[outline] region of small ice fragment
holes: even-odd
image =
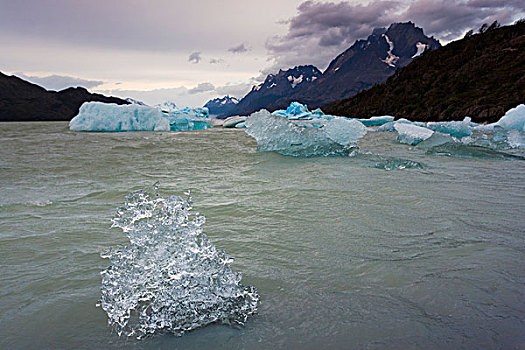
[[[502,127],[507,130],[513,130],[511,129],[517,130],[521,132],[525,132],[525,104],[520,104],[520,105],[507,111],[505,114],[496,124]]]
[[[437,132],[445,133],[457,138],[461,138],[472,135],[472,131],[470,127],[471,118],[465,117],[463,121],[438,122],[429,122],[426,124],[426,128],[430,129]]]
[[[396,118],[392,116],[375,116],[368,119],[355,119],[357,120],[366,126],[380,126],[393,121]]]
[[[433,135],[434,131],[430,130],[426,128],[410,124],[396,123],[394,127],[398,133],[398,140],[399,142],[411,145],[416,145],[421,142],[429,138]]]
[[[244,122],[247,118],[248,117],[240,116],[231,116],[233,117],[229,117],[224,120],[223,127],[229,128],[233,128],[234,127],[238,124]]]

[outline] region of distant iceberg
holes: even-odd
[[[366,127],[361,123],[357,121],[339,117],[335,117],[329,120],[323,121],[323,126],[318,128],[310,127],[301,127],[296,125],[291,121],[284,117],[279,115],[273,115],[265,110],[261,110],[250,115],[245,122],[247,134],[255,138],[257,142],[257,151],[272,151],[284,155],[302,157],[340,155],[348,155],[352,151],[357,149],[357,141],[367,133]]]
[[[164,114],[168,117],[171,131],[180,131],[199,130],[203,130],[208,128],[213,127],[209,119],[209,113],[207,108],[184,108],[182,109],[177,109]]]
[[[96,131],[100,132],[107,131],[113,132],[134,131],[170,131],[170,122],[160,111],[154,108],[135,104],[125,105],[108,104],[99,102],[86,102],[81,107],[78,115],[73,118],[69,124],[71,130],[76,131]]]
[[[70,129],[74,131],[120,132],[131,131],[178,131],[201,130],[213,127],[209,120],[208,110],[204,108],[199,108],[193,109],[187,108],[166,112],[162,112],[157,108],[135,104],[125,105],[107,104],[99,102],[86,102],[81,107],[78,115],[73,118],[70,122]]]

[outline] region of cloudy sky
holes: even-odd
[[[267,74],[299,64],[316,64],[322,71],[335,56],[346,49],[357,39],[366,38],[375,27],[387,26],[391,23],[411,20],[444,43],[462,37],[466,31],[497,20],[507,25],[525,16],[525,6],[523,0],[370,0],[322,1],[286,0],[90,0],[0,0],[0,72],[17,75],[50,89],[58,90],[68,86],[82,85],[96,92],[138,99],[150,104],[171,100],[179,105],[200,106],[211,98],[228,94],[241,97]]]

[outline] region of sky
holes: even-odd
[[[0,72],[16,75],[52,90],[58,90],[70,86],[84,86],[93,92],[122,97],[130,97],[153,105],[171,100],[179,106],[201,106],[209,99],[226,95],[242,97],[268,74],[297,65],[313,64],[323,71],[332,59],[352,45],[355,40],[365,38],[377,27],[385,27],[394,22],[411,21],[444,44],[462,37],[470,29],[477,29],[484,23],[491,23],[496,20],[505,25],[525,17],[525,2],[521,0],[366,0],[331,1],[299,0],[90,0],[0,0]]]

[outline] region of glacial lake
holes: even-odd
[[[113,349],[329,349],[523,349],[525,341],[525,160],[431,155],[415,147],[397,143],[393,133],[369,133],[359,143],[362,154],[352,157],[293,158],[271,153],[256,153],[256,142],[241,130],[216,128],[195,132],[74,133],[69,131],[66,123],[0,123],[0,349]],[[180,336],[160,334],[139,340],[118,336],[107,323],[107,315],[97,304],[101,294],[101,272],[110,264],[99,253],[129,243],[125,233],[111,226],[111,220],[129,192],[151,186],[158,181],[162,195],[181,195],[191,189],[195,210],[206,216],[204,231],[217,248],[235,258],[231,268],[243,274],[242,284],[255,286],[260,296],[258,311],[244,326],[210,325]],[[408,164],[406,169],[385,170],[392,164]]]

